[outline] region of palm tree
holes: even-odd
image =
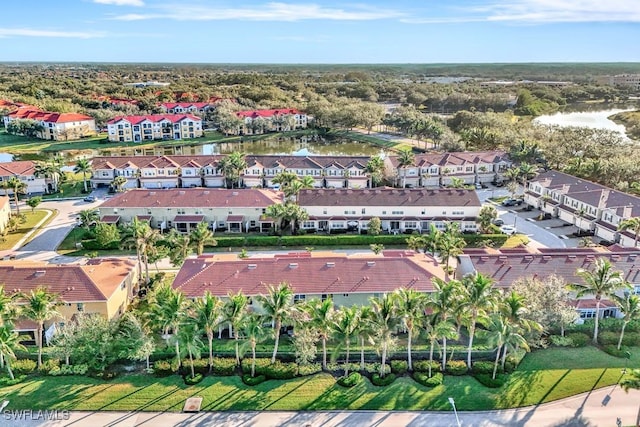
[[[487,329],[485,333],[489,344],[496,347],[496,354],[492,378],[495,379],[496,374],[502,347],[505,344],[508,326],[506,321],[506,318],[498,313],[492,314],[487,323]]]
[[[294,182],[298,181],[298,176],[296,173],[285,170],[278,173],[276,175],[272,180],[272,184],[279,184],[283,191],[288,187]]]
[[[191,244],[195,247],[197,255],[202,255],[205,246],[216,246],[217,242],[214,238],[214,233],[210,230],[208,224],[202,220],[190,233],[189,237]]]
[[[633,217],[625,220],[621,221],[618,227],[618,231],[624,231],[629,230],[633,231],[634,235],[634,247],[636,247],[638,243],[640,236],[640,217]]]
[[[38,369],[40,369],[42,362],[42,343],[44,331],[44,323],[48,320],[56,317],[61,316],[56,307],[60,302],[57,294],[50,293],[46,288],[40,287],[32,291],[27,295],[22,295],[26,303],[21,308],[21,314],[28,319],[32,320],[38,324],[37,334],[38,354]]]
[[[384,377],[387,353],[389,348],[393,342],[393,334],[399,322],[397,314],[397,307],[395,303],[395,299],[392,294],[385,294],[381,297],[377,298],[373,297],[370,299],[371,305],[372,316],[371,320],[374,331],[374,338],[377,342],[381,354],[380,377]]]
[[[192,246],[188,235],[183,235],[175,229],[172,229],[166,239],[169,245],[169,255],[172,265],[177,267],[181,266],[185,259],[188,257],[192,250]]]
[[[628,376],[623,379],[620,383],[620,385],[627,394],[629,390],[632,389],[640,390],[640,369],[633,369]],[[636,421],[636,426],[640,426],[640,406],[639,408]]]
[[[371,180],[371,187],[376,187],[381,184],[384,177],[384,161],[381,157],[377,156],[372,156],[366,165],[366,171],[369,175]]]
[[[236,364],[240,365],[239,340],[239,330],[244,321],[247,314],[248,299],[240,290],[235,294],[230,293],[223,307],[223,319],[231,325],[231,333],[235,341]]]
[[[177,289],[173,289],[170,284],[165,284],[156,289],[151,300],[151,313],[152,323],[161,329],[164,335],[168,337],[170,329],[173,331],[173,336],[178,366],[179,367],[181,363],[180,350],[180,340],[179,336],[180,330],[180,326],[182,325],[188,304],[188,302],[183,292]]]
[[[20,216],[19,201],[19,194],[26,194],[27,190],[27,184],[23,182],[16,176],[12,176],[7,180],[2,182],[2,186],[8,194],[8,190],[12,191],[14,201],[17,215]]]
[[[80,221],[81,226],[87,230],[91,227],[90,226],[100,220],[99,212],[98,209],[89,209],[85,210],[79,211],[78,218]]]
[[[176,342],[182,344],[183,348],[185,348],[189,356],[190,367],[191,371],[191,378],[195,377],[193,358],[200,359],[200,350],[202,347],[202,341],[200,340],[199,331],[195,323],[189,319],[190,320],[182,324],[177,335]]]
[[[402,188],[405,188],[406,184],[406,167],[415,165],[415,155],[411,149],[407,148],[408,149],[403,149],[399,151],[397,159],[398,165],[398,175],[400,175],[400,169],[404,170],[404,173],[402,177]]]
[[[467,365],[469,369],[472,367],[471,354],[476,327],[479,319],[484,319],[489,312],[495,307],[498,297],[498,293],[497,289],[493,287],[492,279],[480,273],[473,275],[466,276],[462,281],[464,292],[464,296],[461,306],[469,315],[468,332],[469,336],[467,360]]]
[[[612,295],[613,300],[616,302],[623,316],[622,320],[623,322],[617,347],[618,351],[621,347],[625,329],[629,322],[640,318],[640,296],[632,294],[627,294],[624,298],[617,295]]]
[[[328,298],[323,301],[316,299],[311,300],[306,306],[310,319],[311,324],[317,332],[322,342],[322,348],[323,354],[322,365],[323,369],[327,369],[327,351],[326,344],[332,333],[335,313],[333,299]]]
[[[374,334],[374,326],[372,322],[373,314],[371,306],[365,305],[358,308],[359,321],[355,332],[359,339],[360,349],[360,366],[361,370],[365,370],[365,341],[372,341]]]
[[[261,316],[252,313],[247,316],[242,326],[242,332],[246,340],[246,344],[251,348],[252,355],[251,370],[251,377],[255,377],[256,353],[256,347],[258,343],[262,342],[266,339],[267,335],[266,331],[263,325],[263,319]]]
[[[283,282],[276,286],[268,286],[267,295],[261,295],[256,298],[265,312],[265,317],[271,320],[273,329],[274,339],[274,348],[272,356],[271,363],[275,363],[279,343],[280,331],[284,321],[290,314],[293,304],[293,299],[294,295],[291,286],[287,283]]]
[[[88,173],[91,173],[92,170],[91,165],[89,160],[85,159],[78,159],[73,169],[74,173],[82,173],[83,179],[84,193],[88,192],[87,184],[87,180],[86,178]]]
[[[60,162],[55,159],[54,160],[45,162],[37,162],[35,166],[34,175],[40,177],[52,180],[52,190],[57,192],[59,182],[62,176],[60,168],[61,165]]]
[[[596,315],[594,321],[594,327],[593,342],[597,345],[601,299],[604,297],[610,297],[618,290],[625,287],[629,287],[629,284],[625,282],[621,271],[613,270],[613,266],[609,260],[605,258],[597,258],[591,271],[579,268],[576,273],[583,281],[583,283],[570,284],[569,288],[576,292],[576,297],[580,298],[586,295],[594,295],[596,302]]]
[[[213,296],[209,290],[206,290],[202,298],[194,301],[193,308],[193,315],[199,329],[205,333],[208,341],[209,357],[209,372],[211,372],[213,364],[213,344],[214,330],[220,323],[222,319],[222,314],[223,304],[219,297]]]
[[[434,348],[439,339],[456,339],[458,336],[455,326],[449,321],[438,321],[437,318],[433,318],[430,322],[425,322],[427,334],[427,337],[430,343],[429,362],[428,374],[430,378],[432,375],[432,366]],[[433,325],[432,322],[436,322]]]
[[[480,227],[481,231],[484,233],[489,233],[494,220],[498,217],[498,213],[495,207],[491,205],[484,205],[481,209],[476,220]]]
[[[152,229],[147,221],[141,221],[134,217],[131,223],[125,228],[125,236],[123,240],[123,245],[126,247],[135,247],[138,261],[139,275],[142,276],[142,267],[144,264],[145,279],[148,284],[150,279],[149,275],[148,258],[148,247],[154,245],[160,238],[159,231]]]
[[[15,351],[26,351],[26,349],[20,342],[19,334],[9,325],[2,325],[0,328],[0,356],[3,361],[5,361],[5,365],[7,369],[7,372],[11,380],[15,379],[11,367],[11,359],[15,359]]]
[[[7,325],[12,325],[14,321],[18,315],[18,307],[15,301],[21,296],[15,293],[10,296],[5,292],[5,286],[0,284],[0,326]]]
[[[341,307],[334,317],[333,326],[333,332],[340,337],[341,337],[345,346],[345,360],[344,377],[348,376],[349,372],[349,363],[351,339],[356,332],[360,321],[360,310],[355,305],[350,307]]]
[[[450,258],[461,254],[463,249],[466,245],[466,242],[460,233],[457,223],[448,223],[445,231],[441,236],[437,249],[440,255],[440,258],[445,262],[445,272],[449,275],[449,266]]]
[[[522,162],[519,166],[519,174],[523,181],[523,191],[526,192],[527,190],[528,181],[536,176],[537,168],[534,166],[526,162]]]
[[[460,282],[456,280],[453,280],[446,282],[436,277],[433,282],[435,292],[430,295],[430,301],[428,301],[428,305],[433,311],[436,318],[435,322],[448,322],[451,315],[451,307],[453,306],[462,286]],[[447,336],[443,336],[442,370],[445,369],[447,357],[446,352],[447,340]]]
[[[237,183],[240,187],[240,179],[242,172],[246,169],[247,165],[244,153],[237,152],[233,152],[220,160],[218,164],[218,169],[224,174],[226,179],[231,183],[231,188],[234,188],[234,183]]]
[[[395,291],[398,305],[398,314],[401,318],[404,327],[407,331],[407,355],[408,369],[412,372],[412,354],[411,350],[414,330],[421,325],[424,320],[425,310],[427,302],[427,298],[425,294],[417,291],[414,289],[400,288]]]
[[[116,192],[121,192],[123,191],[123,187],[127,182],[127,178],[123,176],[117,176],[111,181],[110,185],[114,188]]]

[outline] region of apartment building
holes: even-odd
[[[274,190],[252,189],[234,190],[218,189],[186,188],[158,190],[135,189],[116,195],[99,206],[101,221],[114,224],[131,222],[134,218],[149,221],[151,227],[163,230],[174,228],[183,233],[188,233],[203,221],[209,224],[210,229],[229,232],[268,231],[273,226],[274,220],[264,217],[267,206],[283,202],[283,194]]]
[[[444,229],[449,222],[459,223],[461,231],[473,232],[477,231],[476,219],[479,214],[481,204],[475,191],[462,189],[409,189],[375,188],[373,189],[312,189],[302,190],[298,196],[298,204],[308,213],[309,218],[300,225],[301,229],[327,231],[335,230],[366,231],[370,220],[375,217],[381,220],[383,230],[390,233],[421,232],[429,229],[431,224],[440,229]]]
[[[239,259],[235,256],[203,256],[186,260],[173,283],[173,287],[183,291],[188,298],[202,297],[205,291],[210,291],[213,295],[225,298],[231,293],[241,292],[250,297],[250,306],[257,311],[261,311],[256,296],[267,293],[268,286],[286,282],[292,286],[295,302],[315,298],[322,300],[329,298],[338,306],[367,305],[371,297],[376,297],[402,287],[427,293],[434,290],[432,282],[434,278],[445,280],[444,271],[433,257],[411,251],[383,251],[381,255],[365,254],[348,255],[330,252],[300,252]]]
[[[306,113],[293,109],[272,109],[268,110],[249,110],[236,112],[237,117],[244,121],[244,125],[237,129],[237,134],[242,135],[247,135],[260,134],[268,132],[283,132],[306,128],[308,124],[308,118]]]
[[[385,159],[388,170],[392,170],[395,175],[396,182],[401,186],[403,181],[408,188],[419,187],[432,188],[449,185],[455,177],[466,184],[487,183],[502,179],[504,173],[512,164],[507,154],[502,151],[486,151],[484,152],[461,152],[439,153],[428,153],[416,155],[414,164],[401,167],[397,156],[390,156]]]
[[[5,129],[14,121],[25,120],[30,120],[39,124],[42,128],[36,132],[35,136],[40,139],[61,141],[74,140],[96,135],[96,129],[95,120],[91,117],[83,114],[75,113],[62,113],[42,111],[33,107],[28,106],[21,107],[3,117]]]
[[[621,222],[632,217],[640,216],[640,198],[635,196],[617,191],[599,184],[595,183],[557,171],[548,171],[539,175],[529,183],[525,196],[526,203],[576,226],[580,230],[593,232],[595,236],[610,242],[615,242],[625,247],[634,246],[635,236],[632,231],[617,231]]]
[[[31,161],[14,161],[12,162],[4,162],[0,163],[0,184],[7,181],[12,177],[16,177],[27,186],[26,191],[27,194],[40,194],[47,193],[51,188],[51,183],[45,177],[39,177],[35,175],[35,162]],[[9,195],[13,194],[13,190],[9,189],[5,189],[0,186],[0,194]]]
[[[214,108],[212,104],[208,102],[167,102],[159,104],[161,109],[162,109],[164,113],[173,114],[204,114],[209,110]]]
[[[138,142],[156,140],[176,140],[197,138],[203,136],[202,118],[189,114],[163,114],[161,115],[122,116],[112,119],[107,122],[108,139],[113,142]]]

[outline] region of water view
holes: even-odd
[[[625,126],[616,123],[609,119],[608,117],[621,112],[630,111],[634,109],[608,109],[608,110],[581,112],[559,113],[537,117],[534,122],[539,124],[548,125],[586,127],[596,129],[607,129],[618,133],[627,139]]]

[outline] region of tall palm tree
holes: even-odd
[[[8,375],[12,380],[15,379],[11,367],[11,360],[15,358],[15,351],[26,351],[26,349],[20,342],[19,334],[15,331],[11,325],[2,325],[0,328],[0,355],[5,363]]]
[[[248,313],[247,314],[248,299],[240,290],[235,294],[230,293],[223,307],[223,319],[231,325],[231,332],[235,341],[236,364],[240,365],[239,340],[239,331]]]
[[[365,170],[369,174],[371,182],[371,187],[376,187],[381,184],[384,177],[384,161],[380,156],[374,156],[367,162]]]
[[[226,179],[231,183],[231,188],[234,188],[234,184],[237,183],[240,187],[240,178],[247,165],[244,153],[237,152],[233,152],[220,160],[218,164],[218,169],[224,174]]]
[[[508,325],[505,317],[498,313],[492,314],[487,323],[487,329],[484,334],[487,336],[487,340],[489,344],[496,347],[496,354],[492,378],[495,379],[496,374],[499,361],[500,360],[501,350],[506,341],[506,337],[508,334]]]
[[[38,369],[42,366],[42,352],[44,328],[45,322],[56,317],[61,316],[56,307],[60,302],[58,295],[50,292],[46,288],[40,287],[21,297],[25,300],[25,304],[21,308],[21,314],[28,319],[32,320],[38,324],[37,335],[36,339],[38,346]]]
[[[437,317],[433,317],[429,322],[425,322],[427,337],[430,344],[428,373],[430,378],[432,375],[432,366],[434,348],[439,339],[456,339],[458,336],[455,326],[449,321],[440,321]]]
[[[78,217],[80,221],[81,226],[87,230],[89,230],[90,226],[100,220],[100,217],[98,209],[86,209],[88,210],[83,210],[79,212]]]
[[[360,349],[360,366],[361,370],[365,370],[365,341],[371,341],[374,335],[373,314],[371,307],[372,306],[367,305],[358,307],[359,321],[357,325],[355,333],[358,336]]]
[[[453,280],[446,282],[436,277],[433,282],[435,292],[430,295],[430,300],[428,301],[428,305],[432,310],[437,322],[448,322],[451,317],[451,307],[453,306],[462,286],[460,282],[456,280]],[[447,336],[443,336],[442,367],[443,371],[445,369],[447,357],[446,353],[447,343]]]
[[[406,171],[407,167],[415,165],[415,155],[411,149],[407,148],[408,149],[403,149],[399,151],[397,158],[398,166],[398,175],[400,175],[400,170],[403,170],[404,172],[402,176],[402,188],[405,188],[406,184]]]
[[[150,279],[149,272],[148,252],[148,247],[154,245],[160,238],[159,231],[152,229],[147,221],[141,221],[134,217],[131,223],[125,229],[125,235],[123,241],[123,245],[126,247],[135,247],[138,261],[139,275],[142,276],[143,269],[142,268],[144,265],[145,279],[148,284]]]
[[[618,231],[624,231],[629,230],[633,231],[634,235],[634,247],[636,247],[638,243],[640,236],[640,217],[633,217],[625,220],[621,221],[618,227]]]
[[[271,363],[275,363],[279,343],[280,331],[284,321],[290,314],[293,304],[293,299],[294,295],[291,286],[287,283],[283,282],[276,286],[269,286],[266,295],[260,295],[257,298],[262,307],[265,312],[265,317],[271,320],[273,329],[274,339],[274,348],[272,356]]]
[[[632,389],[640,390],[640,369],[633,369],[620,383],[621,387],[628,393],[629,390]],[[639,408],[636,421],[636,426],[640,426],[640,406]]]
[[[18,306],[15,301],[21,296],[15,293],[10,296],[5,292],[5,286],[0,284],[0,326],[7,325],[7,324],[12,325],[14,321],[18,315]]]
[[[469,314],[468,329],[469,340],[468,342],[467,365],[470,370],[472,365],[471,355],[474,337],[478,320],[484,319],[491,310],[496,306],[498,298],[498,293],[497,289],[493,287],[493,282],[491,278],[480,273],[473,275],[467,276],[462,280],[464,295],[461,305],[464,311]]]
[[[267,335],[266,331],[263,325],[263,317],[253,313],[247,316],[241,328],[243,336],[246,340],[245,343],[250,347],[252,355],[251,370],[251,377],[255,377],[256,353],[256,347],[258,343],[262,342],[266,339]]]
[[[445,263],[445,272],[449,275],[449,264],[451,258],[461,254],[463,249],[466,245],[466,242],[462,236],[456,223],[448,223],[445,231],[441,236],[437,249],[443,262]]]
[[[115,190],[118,193],[123,191],[123,187],[127,182],[127,178],[123,176],[116,176],[111,182],[110,184]]]
[[[597,258],[591,270],[579,268],[576,273],[581,278],[583,283],[570,284],[569,288],[576,292],[576,297],[580,298],[586,295],[594,295],[596,302],[596,315],[594,321],[594,327],[593,342],[597,345],[601,301],[603,297],[610,297],[615,294],[618,290],[625,287],[629,287],[629,284],[624,281],[622,271],[614,270],[613,266],[609,260],[605,258]]]
[[[632,294],[627,294],[624,298],[617,295],[612,296],[614,301],[615,301],[623,315],[622,322],[623,322],[620,335],[617,346],[618,351],[621,347],[626,326],[632,321],[640,318],[640,296]]]
[[[18,216],[20,215],[19,202],[19,194],[26,194],[27,190],[27,184],[23,182],[16,176],[12,176],[7,180],[2,182],[2,186],[7,192],[11,189],[16,209],[16,212]]]
[[[177,333],[176,342],[179,342],[187,352],[189,356],[191,374],[191,378],[195,378],[194,362],[193,364],[194,357],[199,360],[200,356],[200,351],[202,347],[202,343],[197,325],[190,318],[187,322],[182,323]]]
[[[169,258],[173,266],[179,267],[189,255],[192,251],[192,247],[189,236],[182,234],[175,229],[172,229],[166,239],[169,245]]]
[[[310,317],[310,323],[318,333],[322,343],[322,350],[323,354],[322,365],[323,369],[327,369],[327,350],[326,346],[327,342],[331,336],[335,313],[333,299],[328,298],[323,301],[316,299],[311,300],[306,306],[306,308]]]
[[[199,329],[204,332],[207,337],[209,353],[209,372],[211,372],[213,364],[213,340],[215,328],[219,325],[222,320],[222,315],[223,303],[220,298],[213,296],[209,290],[206,290],[202,298],[195,300],[193,306],[193,312],[194,318]]]
[[[389,348],[393,342],[393,335],[399,322],[397,314],[397,307],[395,303],[395,298],[390,294],[386,294],[378,298],[374,297],[370,299],[372,314],[371,322],[374,329],[374,338],[377,342],[381,354],[380,377],[384,377],[387,353]]]
[[[35,176],[51,180],[53,192],[58,190],[58,186],[62,176],[63,176],[60,169],[61,165],[59,161],[55,160],[44,162],[36,162],[34,173]]]
[[[360,311],[357,306],[346,307],[343,307],[337,312],[332,325],[334,333],[341,338],[345,347],[345,358],[344,377],[348,376],[349,372],[349,363],[351,339],[356,332],[360,321]]]
[[[296,173],[284,170],[276,174],[276,175],[272,180],[272,184],[279,184],[283,191],[293,183],[299,180],[298,176]]]
[[[408,369],[412,372],[412,349],[413,334],[416,328],[420,327],[425,318],[425,310],[427,303],[427,298],[425,294],[417,291],[414,289],[400,288],[395,291],[398,307],[397,311],[402,320],[402,324],[407,331],[407,355]]]
[[[522,162],[519,166],[519,174],[522,179],[523,185],[523,192],[526,192],[527,190],[528,181],[536,176],[537,168],[534,166],[526,162]]]
[[[177,289],[173,289],[168,283],[157,288],[154,293],[151,300],[151,313],[152,323],[161,329],[164,335],[168,337],[169,329],[173,331],[173,337],[178,366],[179,367],[181,363],[180,350],[180,338],[179,340],[180,327],[184,320],[188,306],[188,301],[182,291]]]
[[[74,173],[82,173],[83,179],[84,193],[88,192],[87,183],[87,174],[92,172],[92,170],[90,161],[86,159],[78,159],[73,169]]]
[[[197,255],[203,255],[205,245],[210,246],[216,246],[217,242],[214,238],[214,232],[210,230],[208,224],[202,220],[190,233],[189,238],[193,246],[195,247]]]

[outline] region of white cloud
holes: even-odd
[[[125,6],[144,6],[144,1],[142,0],[93,0],[94,2],[95,3],[108,5]]]
[[[106,33],[100,32],[89,32],[67,31],[45,30],[26,28],[0,28],[0,37],[33,37],[56,38],[80,38],[84,39],[104,37]]]
[[[162,11],[158,13],[140,14],[133,13],[118,16],[114,19],[128,21],[158,19],[168,19],[182,21],[243,20],[248,21],[286,21],[290,22],[305,20],[334,20],[353,21],[376,20],[402,17],[404,15],[398,11],[382,9],[366,6],[355,6],[350,9],[325,7],[315,4],[292,4],[277,2],[273,2],[262,5],[254,5],[250,7],[220,8],[195,5],[165,5],[155,7]]]

